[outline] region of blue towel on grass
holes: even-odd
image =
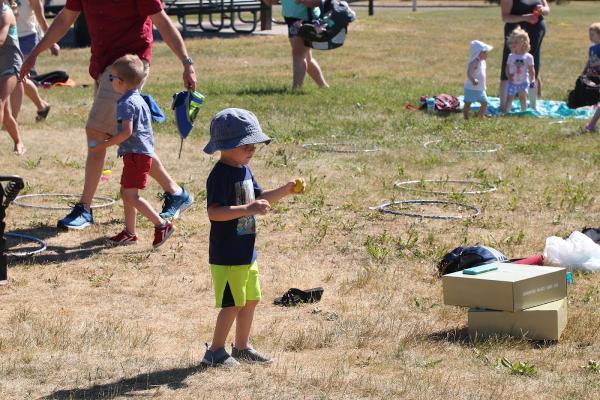
[[[525,116],[531,116],[539,118],[571,119],[588,119],[592,117],[595,112],[596,108],[591,106],[574,109],[569,108],[564,101],[560,101],[537,99],[537,110],[529,109],[526,111],[520,111],[520,102],[514,99],[511,109],[506,115]],[[500,110],[500,99],[497,97],[488,97],[488,114],[496,116],[502,114]],[[472,103],[471,110],[475,111],[479,109],[479,103]],[[461,109],[464,105],[463,100],[463,96],[459,96],[460,104]]]

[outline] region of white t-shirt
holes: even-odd
[[[476,90],[480,91],[482,90],[486,90],[486,61],[484,60],[475,59],[474,62],[467,64],[467,77],[471,76],[478,80],[478,84],[474,85],[471,79],[467,78],[464,84],[464,88],[471,90]]]
[[[509,77],[511,83],[516,85],[525,83],[529,83],[529,79],[528,74],[529,67],[534,66],[534,60],[533,56],[529,53],[521,54],[523,55],[511,53],[508,57],[507,61]]]
[[[38,32],[37,25],[37,20],[32,10],[30,5],[30,1],[40,1],[38,0],[21,0],[18,7],[17,24],[18,36],[21,37],[27,36]]]

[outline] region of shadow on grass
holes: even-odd
[[[30,256],[9,256],[9,267],[20,264],[39,263],[59,263],[87,258],[108,248],[106,237],[100,237],[92,240],[77,244],[71,247],[56,245],[48,245],[44,252]],[[43,226],[36,228],[11,231],[10,233],[20,233],[36,237],[45,241],[51,238],[58,236],[59,232],[55,226]],[[24,244],[18,247],[18,251],[25,252],[34,250],[38,248],[38,244]],[[7,245],[7,250],[11,251],[11,244],[15,239],[9,239],[10,241]]]
[[[516,337],[505,334],[501,334],[483,337],[478,337],[470,338],[467,327],[459,328],[449,329],[431,333],[425,336],[425,340],[435,342],[443,342],[457,344],[463,346],[475,346],[500,344],[521,345],[537,349],[549,348],[557,345],[558,341],[544,340],[536,340],[527,338],[526,334],[522,337]]]
[[[286,86],[280,86],[278,87],[249,87],[238,90],[233,94],[240,95],[254,95],[258,96],[279,95],[285,94],[298,95],[303,93],[300,91],[294,91],[290,88]]]
[[[462,328],[448,329],[436,332],[431,333],[425,336],[425,340],[436,342],[445,342],[458,344],[463,345],[471,345],[467,326]]]
[[[188,387],[183,381],[193,374],[204,371],[207,367],[200,365],[183,368],[177,368],[140,374],[131,378],[125,378],[118,381],[104,384],[95,385],[88,388],[78,388],[63,390],[58,390],[46,396],[38,398],[38,400],[65,399],[73,400],[84,399],[105,399],[123,396],[132,397],[145,395],[133,392],[153,389],[157,389],[157,387],[166,385],[169,389],[173,390]]]

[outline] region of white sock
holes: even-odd
[[[183,189],[182,187],[178,187],[180,188],[171,194],[174,196],[179,196],[183,193]]]

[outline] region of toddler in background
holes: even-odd
[[[479,116],[484,117],[486,113],[488,101],[486,93],[486,65],[487,53],[493,49],[493,47],[483,42],[474,39],[470,44],[469,59],[467,66],[467,79],[464,84],[464,101],[463,114],[465,120],[469,118],[469,113],[472,102],[480,102]]]
[[[118,133],[110,138],[100,142],[90,141],[89,146],[91,151],[98,151],[113,145],[118,145],[118,156],[123,158],[124,166],[121,179],[121,192],[125,214],[125,230],[109,239],[111,243],[125,245],[137,243],[138,239],[136,232],[136,215],[138,210],[155,225],[153,247],[157,248],[165,242],[175,230],[174,225],[161,217],[145,199],[139,196],[139,190],[146,188],[154,154],[154,139],[149,108],[137,89],[146,75],[143,63],[137,55],[126,55],[114,61],[109,79],[115,92],[122,94],[117,103],[117,111]]]
[[[589,54],[588,61],[582,75],[600,77],[600,22],[592,24],[589,28],[589,38],[593,45],[589,49]],[[600,119],[600,104],[599,102],[595,113],[585,128],[588,132],[596,132],[598,120]]]
[[[528,52],[530,49],[530,40],[526,31],[518,27],[512,31],[508,39],[508,42],[511,52],[508,57],[506,67],[509,78],[508,82],[507,99],[505,106],[504,112],[510,111],[515,95],[519,98],[522,111],[527,111],[527,106],[528,90],[535,87],[535,69],[533,56]]]

